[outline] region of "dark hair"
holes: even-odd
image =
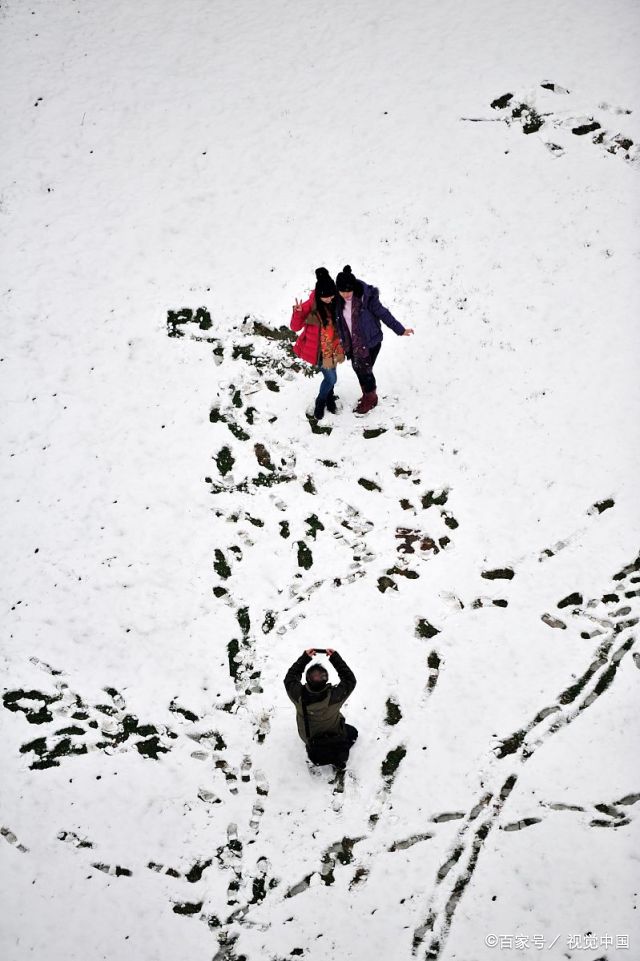
[[[305,677],[306,687],[314,693],[318,693],[322,691],[327,687],[329,680],[329,674],[322,664],[314,663],[307,669]]]
[[[315,305],[321,321],[322,326],[325,327],[330,323],[334,323],[336,318],[336,299],[334,295],[332,302],[328,304],[325,303],[317,296]]]
[[[325,267],[320,267],[315,270],[316,277],[315,294],[315,305],[321,320],[322,326],[325,328],[330,321],[335,321],[335,299],[336,289],[335,284],[328,271]],[[331,304],[324,304],[320,298],[331,296],[334,298]]]

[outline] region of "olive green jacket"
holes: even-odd
[[[328,685],[321,693],[313,693],[302,683],[301,676],[312,659],[305,652],[290,668],[285,676],[284,683],[287,694],[296,707],[298,733],[302,740],[307,743],[302,704],[303,697],[308,717],[311,737],[324,733],[339,734],[344,733],[345,719],[339,710],[356,687],[356,677],[338,653],[334,653],[330,658],[330,662],[337,672],[340,680],[338,685]]]

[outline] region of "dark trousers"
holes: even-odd
[[[364,349],[357,355],[352,355],[352,367],[358,378],[363,393],[369,393],[376,390],[376,381],[373,372],[373,367],[381,348],[381,342],[370,349]]]
[[[354,726],[349,724],[345,724],[345,734],[347,738],[350,742],[351,747],[358,737],[358,730]]]
[[[307,755],[312,763],[316,765],[332,764],[337,767],[344,768],[349,757],[350,750],[358,737],[358,730],[353,726],[345,723],[343,735],[320,735],[310,741],[307,745]]]

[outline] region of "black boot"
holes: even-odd
[[[326,399],[326,408],[329,413],[333,414],[337,414],[337,409],[336,402],[337,398],[334,394],[334,389],[332,388]]]
[[[325,411],[325,401],[320,398],[316,398],[313,416],[317,421],[322,419],[324,415]]]

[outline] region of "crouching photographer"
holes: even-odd
[[[346,723],[340,709],[356,686],[356,678],[341,656],[333,649],[310,648],[306,650],[292,665],[285,676],[284,683],[287,694],[296,707],[298,735],[305,743],[309,760],[316,765],[332,764],[337,768],[345,768],[351,747],[359,735],[356,728]],[[317,654],[326,654],[339,677],[338,685],[330,684],[328,670],[320,663],[309,664]],[[307,667],[304,684],[301,676]]]

